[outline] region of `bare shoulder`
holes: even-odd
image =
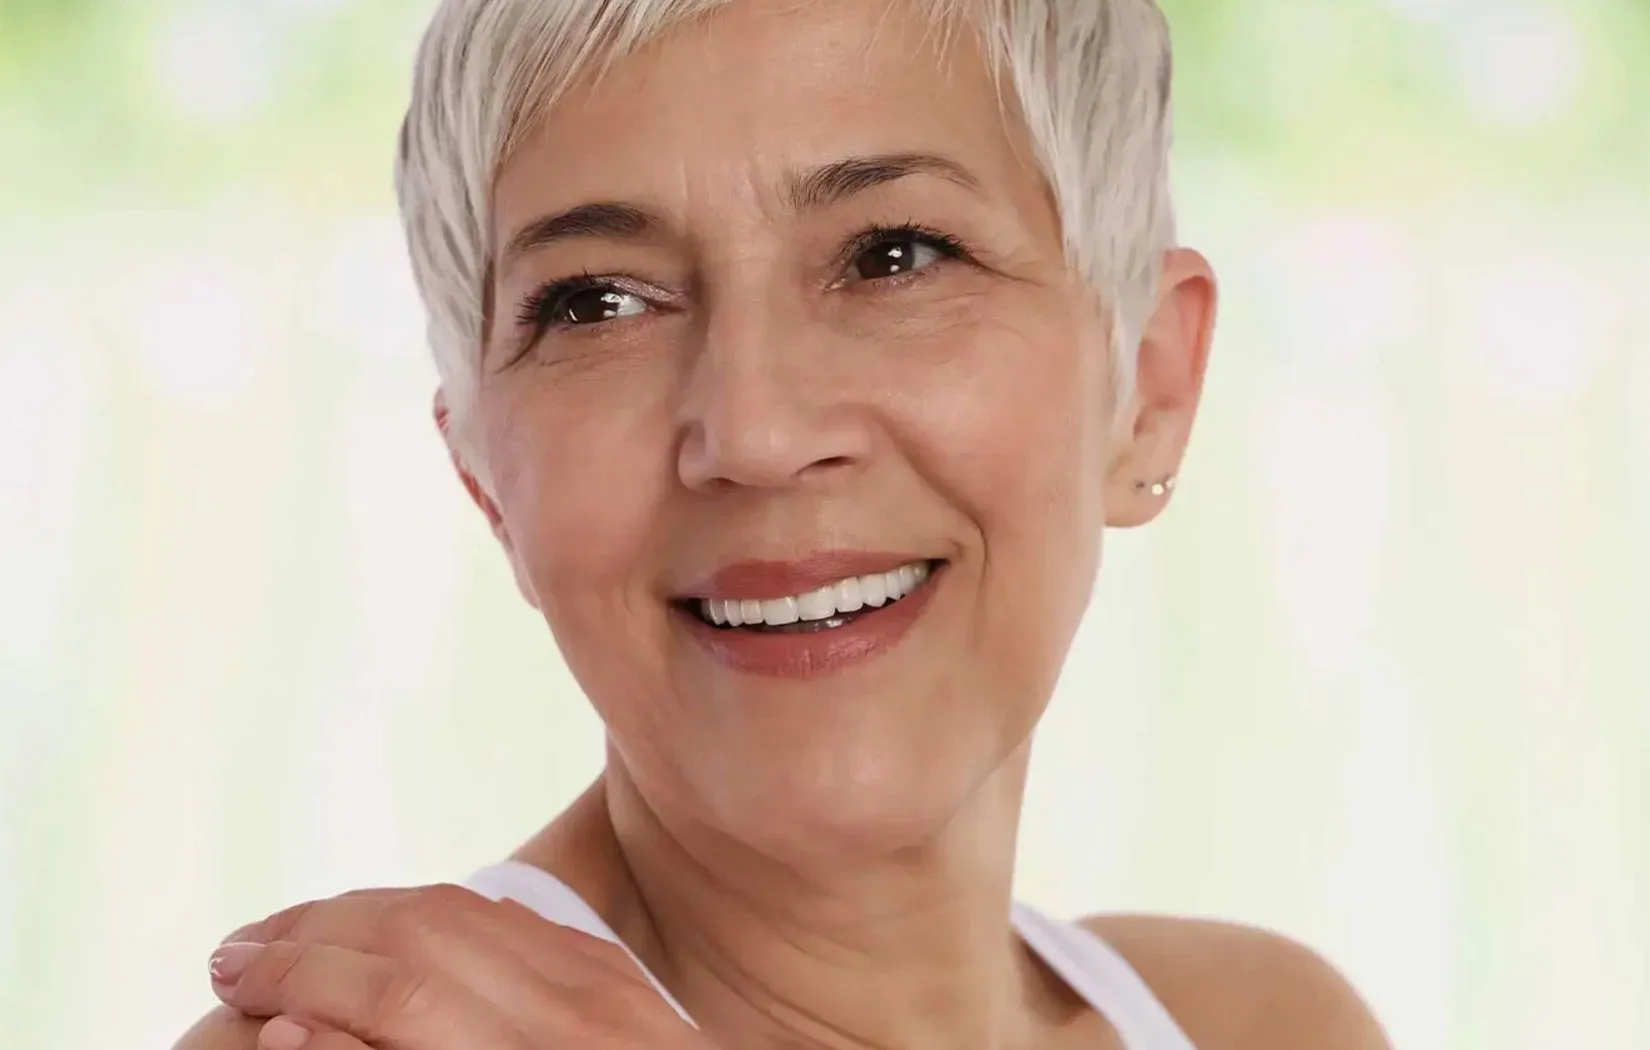
[[[1305,1050],[1331,1046],[1343,1050],[1391,1050],[1391,1045],[1371,1011],[1348,982],[1329,962],[1311,949],[1282,935],[1258,928],[1207,920],[1145,915],[1099,915],[1081,922],[1118,951],[1136,970],[1200,1050]]]
[[[173,1050],[257,1050],[262,1022],[250,1019],[227,1007],[219,1006],[206,1015],[174,1044]]]

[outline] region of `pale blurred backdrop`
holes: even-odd
[[[1023,835],[1021,896],[1058,913],[1144,909],[1223,916],[1273,926],[1318,947],[1360,985],[1404,1050],[1650,1050],[1650,86],[1648,0],[1171,0],[1179,57],[1177,183],[1186,241],[1207,250],[1224,278],[1224,314],[1203,415],[1172,509],[1149,530],[1111,536],[1097,597],[1042,735]],[[10,1050],[167,1046],[211,1002],[204,965],[219,936],[282,905],[351,888],[455,879],[509,851],[598,770],[601,732],[453,477],[428,416],[433,380],[392,203],[391,153],[427,0],[0,0],[0,1045]]]

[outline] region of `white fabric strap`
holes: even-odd
[[[1097,935],[1080,926],[1056,921],[1028,906],[1016,903],[1013,910],[1015,928],[1038,955],[1115,1028],[1126,1050],[1193,1050],[1197,1049],[1141,977],[1118,952]]]
[[[529,908],[549,921],[578,930],[621,947],[660,994],[685,1021],[697,1028],[693,1020],[669,992],[589,905],[564,883],[543,870],[518,861],[508,860],[478,871],[460,885],[492,900],[509,899]]]

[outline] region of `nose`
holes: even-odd
[[[784,320],[776,310],[748,305],[716,312],[706,321],[700,346],[688,368],[681,405],[678,473],[684,486],[702,493],[726,488],[779,489],[817,483],[863,467],[874,445],[874,429],[837,369],[829,367],[819,339],[811,339],[802,319]]]

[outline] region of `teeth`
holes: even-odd
[[[878,574],[859,578],[864,604],[873,607],[881,607],[888,601],[889,597],[887,586],[886,574]]]
[[[816,621],[830,618],[837,610],[834,586],[828,586],[802,596],[797,602],[800,619],[806,621]]]
[[[798,599],[790,597],[765,601],[760,602],[763,614],[763,622],[770,626],[782,626],[795,623],[799,620]]]
[[[928,562],[916,562],[888,572],[848,578],[805,594],[769,600],[712,599],[699,602],[699,611],[703,618],[715,624],[735,627],[758,624],[779,626],[824,620],[836,615],[857,612],[867,607],[878,608],[904,597],[930,576],[930,567]]]
[[[863,587],[858,577],[842,580],[833,587],[833,602],[835,610],[844,613],[856,612],[864,607]]]

